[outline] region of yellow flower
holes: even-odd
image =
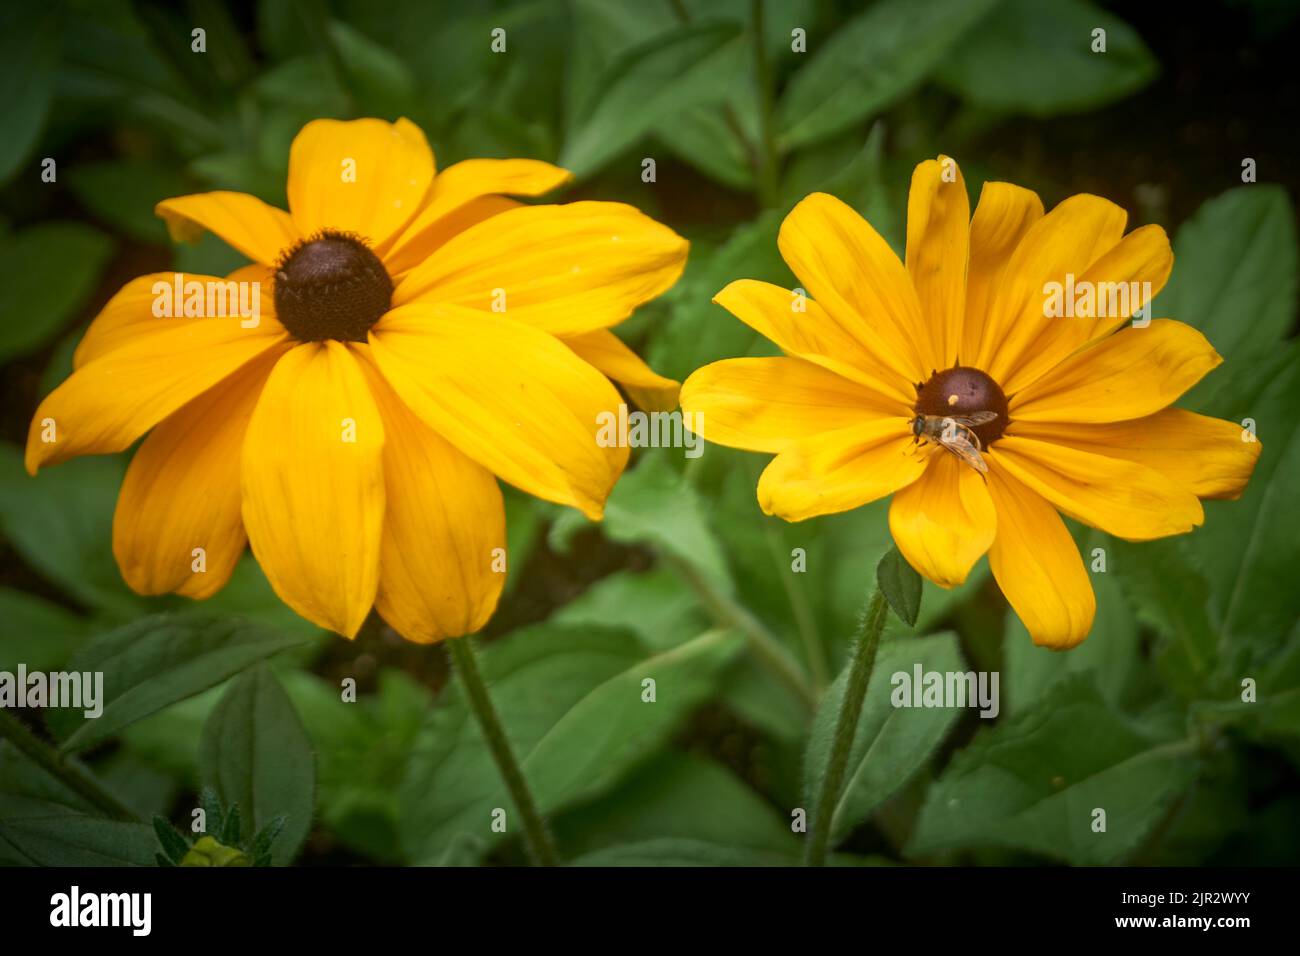
[[[681,390],[683,410],[703,414],[703,433],[716,443],[776,454],[757,486],[762,510],[792,521],[854,508],[892,493],[889,528],[901,553],[921,573],[944,588],[959,585],[986,551],[998,585],[1037,643],[1063,649],[1085,639],[1096,605],[1087,571],[1059,512],[1127,540],[1148,540],[1189,531],[1204,519],[1200,498],[1236,498],[1249,478],[1261,448],[1235,424],[1168,407],[1222,359],[1196,329],[1165,318],[1123,326],[1165,283],[1174,262],[1166,233],[1153,224],[1125,234],[1126,211],[1095,195],[1074,195],[1046,214],[1035,193],[1006,183],[986,183],[973,217],[957,164],[944,157],[920,163],[913,175],[908,206],[905,266],[868,223],[829,194],[811,194],[793,209],[779,231],[779,250],[803,286],[794,292],[751,279],[732,282],[714,300],[779,346],[786,356],[715,362],[691,375]],[[997,415],[981,425],[948,424],[950,443],[973,445],[988,472],[914,433],[914,423],[969,418],[978,411]],[[1119,304],[1086,317],[1051,316],[1052,282],[1073,290],[1093,289]],[[1135,290],[1126,308],[1119,292]]]
[[[676,384],[649,371],[608,329],[673,284],[683,268],[688,243],[628,205],[598,202],[525,206],[503,196],[537,196],[569,180],[567,171],[532,160],[467,160],[439,172],[422,132],[408,121],[310,122],[291,145],[287,213],[239,192],[214,192],[166,200],[157,207],[176,238],[194,238],[209,229],[255,262],[229,278],[262,284],[259,322],[240,316],[155,318],[154,308],[174,278],[170,272],[134,279],[103,309],[75,353],[75,372],[39,406],[31,425],[26,458],[29,471],[79,455],[120,452],[147,432],[123,482],[114,521],[113,550],[126,582],[139,593],[209,597],[225,584],[247,540],[277,594],[302,617],[353,637],[372,606],[403,636],[423,643],[475,631],[492,615],[504,581],[505,519],[496,476],[527,492],[599,518],[607,495],[626,463],[627,450],[597,444],[597,414],[620,403],[607,374],[649,400],[670,401]]]

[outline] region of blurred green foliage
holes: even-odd
[[[154,267],[221,274],[242,260],[217,240],[172,250],[151,207],[164,196],[210,189],[241,189],[283,206],[289,142],[315,117],[409,116],[426,131],[442,167],[471,156],[534,156],[567,165],[578,179],[566,196],[631,201],[690,237],[693,253],[679,285],[618,329],[659,371],[679,378],[717,358],[772,353],[772,347],[709,300],[734,277],[795,284],[775,245],[784,211],[815,188],[840,195],[901,250],[910,168],[941,149],[961,159],[973,188],[984,178],[1014,179],[1061,199],[1061,170],[985,148],[990,129],[1103,109],[1155,81],[1160,66],[1138,31],[1090,0],[881,0],[872,4],[762,3],[733,0],[494,2],[261,0],[251,15],[220,4],[69,0],[6,6],[0,22],[0,354],[15,402],[0,459],[0,521],[6,573],[0,591],[0,669],[103,669],[108,701],[99,721],[52,710],[45,731],[144,821],[159,813],[185,827],[203,785],[238,807],[243,839],[283,816],[274,862],[358,861],[450,865],[522,861],[516,831],[493,832],[491,811],[511,807],[475,722],[437,651],[403,644],[377,623],[353,645],[320,633],[280,605],[249,556],[224,592],[202,604],[134,596],[119,579],[109,547],[121,456],[70,462],[28,479],[19,449],[35,401],[65,376],[80,329],[118,284]],[[1228,362],[1184,400],[1186,407],[1255,425],[1266,450],[1242,500],[1207,503],[1205,527],[1183,538],[1136,545],[1079,529],[1081,548],[1106,548],[1095,629],[1082,647],[1062,655],[1035,647],[990,583],[986,562],[951,593],[925,583],[915,626],[890,623],[832,825],[838,863],[1276,863],[1300,852],[1300,588],[1300,355],[1295,342],[1297,255],[1294,206],[1280,185],[1236,185],[1231,168],[1194,196],[1205,204],[1175,233],[1176,271],[1155,309],[1201,328]],[[503,722],[568,860],[591,865],[780,865],[798,860],[801,841],[790,825],[823,774],[849,634],[889,543],[885,503],[792,526],[760,514],[754,496],[760,458],[712,446],[700,460],[647,450],[614,490],[603,525],[509,492],[511,580],[481,657]],[[151,826],[119,820],[0,743],[0,862],[153,864],[161,848]],[[920,664],[930,670],[991,669],[1002,673],[1001,715],[888,707],[887,676]],[[1092,833],[1090,807],[1108,809],[1108,832]],[[190,52],[192,27],[206,29],[206,55]],[[1107,31],[1107,55],[1089,52],[1096,27]],[[642,158],[657,159],[657,182],[642,181]],[[492,29],[506,30],[507,52],[491,52]],[[1256,682],[1257,703],[1241,702],[1244,678]],[[644,677],[657,681],[653,707],[642,700]],[[55,182],[41,180],[46,157],[58,164]]]

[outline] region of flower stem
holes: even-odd
[[[0,736],[12,743],[17,750],[80,796],[112,818],[125,821],[136,821],[139,817],[111,793],[92,775],[77,763],[66,760],[7,710],[0,708]]]
[[[811,824],[809,839],[805,849],[804,864],[808,866],[823,866],[825,862],[835,809],[841,796],[846,770],[869,682],[886,616],[886,602],[882,591],[877,586],[860,621],[848,678],[841,703],[831,750]]]
[[[522,819],[526,844],[534,866],[558,866],[561,861],[556,845],[545,821],[540,814],[513,750],[503,728],[479,669],[471,639],[469,636],[448,641],[448,647],[455,669],[464,688],[478,723],[513,802]]]

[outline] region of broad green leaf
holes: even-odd
[[[1043,117],[1093,109],[1128,95],[1148,84],[1158,72],[1157,61],[1132,27],[1088,0],[1004,0],[954,47],[938,69],[938,79],[954,93],[984,109]],[[1105,50],[1094,52],[1094,32],[1097,28],[1105,31]]]
[[[10,444],[0,444],[0,531],[30,565],[69,594],[91,607],[111,609],[124,615],[140,613],[144,603],[123,583],[111,552],[111,528],[117,493],[126,465],[120,456],[98,456],[79,459],[42,470],[36,478],[26,474],[21,450]]]
[[[594,688],[551,727],[523,761],[523,769],[532,786],[542,813],[605,791],[674,730],[682,718],[704,700],[712,690],[718,673],[743,647],[743,638],[735,632],[710,631],[691,641],[637,663]],[[654,699],[649,702],[646,682],[653,680]]]
[[[648,544],[672,554],[702,571],[720,585],[729,590],[731,585],[726,560],[709,523],[709,506],[681,475],[674,471],[665,456],[680,453],[678,449],[662,449],[643,457],[636,467],[623,476],[608,499],[602,529],[611,540],[626,544]]]
[[[31,352],[48,342],[72,319],[94,290],[112,249],[112,240],[91,227],[73,222],[44,222],[0,239],[0,314],[6,318],[0,326],[0,362]]]
[[[906,854],[915,858],[948,850],[991,846],[1017,849],[1076,864],[1100,865],[1121,863],[1139,846],[1197,774],[1197,761],[1190,742],[1153,740],[1107,704],[1090,676],[1080,675],[1058,683],[1052,693],[1021,714],[983,731],[960,752],[929,791]],[[1105,832],[1094,831],[1095,810],[1105,811]]]
[[[1066,653],[1035,645],[1023,623],[1012,611],[1007,614],[1004,632],[1004,692],[1005,710],[1008,715],[1018,715],[1049,694],[1052,687],[1070,675],[1092,671],[1102,694],[1111,706],[1118,708],[1131,688],[1140,663],[1137,621],[1121,593],[1118,578],[1127,569],[1120,566],[1125,557],[1110,552],[1107,573],[1092,573],[1092,584],[1097,603],[1097,611],[1092,630],[1084,642]],[[1182,579],[1175,577],[1170,580],[1170,586],[1183,588]],[[1143,549],[1148,543],[1132,546]]]
[[[0,741],[0,820],[10,820],[25,816],[39,816],[46,817],[62,813],[78,815],[93,815],[97,810],[91,803],[45,770],[22,755],[7,741]]]
[[[260,661],[233,681],[205,725],[200,744],[200,773],[203,784],[214,789],[227,807],[238,804],[245,843],[277,817],[285,817],[284,829],[272,847],[272,860],[279,865],[289,865],[311,828],[315,789],[315,769],[311,743],[296,710],[269,667]]]
[[[919,5],[909,0],[882,0],[834,31],[823,43],[810,36],[810,62],[794,75],[779,102],[777,112],[780,147],[787,150],[829,137],[882,111],[915,88],[947,56],[961,37],[993,6],[996,0],[937,0]]]
[[[1219,636],[1220,653],[1266,656],[1278,649],[1300,614],[1300,589],[1295,588],[1295,570],[1300,558],[1300,442],[1300,348],[1293,344],[1270,363],[1270,368],[1243,366],[1225,392],[1224,401],[1241,412],[1234,419],[1253,418],[1263,449],[1250,482],[1238,501],[1206,501],[1204,525],[1184,540],[1209,587],[1211,619]]]
[[[6,105],[0,117],[0,182],[6,182],[20,169],[37,145],[54,95],[59,54],[59,31],[52,7],[41,4],[6,4],[0,12],[0,101]],[[31,170],[32,189],[39,188],[38,172]]]
[[[733,72],[731,58],[743,52],[735,25],[723,23],[700,23],[674,29],[626,52],[610,65],[601,84],[597,101],[583,108],[584,119],[569,138],[559,162],[581,179],[637,141],[664,119],[700,106],[720,102],[728,90],[716,80]]]
[[[1297,305],[1297,244],[1294,209],[1285,190],[1274,184],[1249,184],[1232,189],[1208,201],[1178,231],[1174,240],[1175,264],[1171,278],[1155,304],[1153,315],[1165,315],[1199,328],[1226,360],[1225,368],[1210,374],[1183,404],[1198,410],[1231,380],[1236,369],[1275,352],[1293,323]]]
[[[86,816],[59,815],[0,820],[0,838],[12,845],[34,865],[46,867],[73,867],[156,866],[157,841],[153,829],[149,825],[115,821]]]
[[[89,636],[91,625],[89,621],[59,606],[32,595],[7,588],[0,588],[0,671],[13,672],[21,661],[31,671],[57,670]]]
[[[959,707],[894,706],[894,686],[905,680],[911,686],[917,666],[923,675],[936,671],[944,677],[966,671],[955,636],[949,633],[885,643],[879,650],[854,738],[843,791],[835,807],[831,830],[832,841],[839,842],[907,781],[930,758],[962,711]],[[829,759],[848,676],[847,667],[823,696],[808,742],[805,759],[805,806],[813,813]],[[978,710],[976,701],[966,705]]]
[[[555,624],[578,627],[583,625],[623,627],[636,632],[650,650],[666,650],[701,632],[708,623],[695,598],[679,577],[667,569],[660,567],[647,572],[618,571],[598,581],[575,599],[559,609],[550,619]]]
[[[909,626],[915,626],[920,610],[922,587],[921,576],[906,562],[895,546],[887,552],[877,566],[877,584],[893,612]]]
[[[562,847],[575,856],[618,844],[661,838],[685,839],[723,845],[747,852],[774,853],[794,857],[799,850],[788,816],[783,818],[779,811],[726,768],[710,760],[691,754],[668,752],[647,762],[611,793],[557,816],[553,826]]]
[[[545,625],[519,631],[484,648],[480,655],[482,671],[508,737],[529,778],[541,810],[551,814],[576,800],[597,797],[650,756],[710,689],[716,673],[740,647],[739,637],[710,633],[663,655],[647,658],[638,640],[628,632],[586,627],[577,630]],[[458,681],[453,680],[416,741],[400,795],[403,846],[409,859],[420,863],[439,860],[454,842],[467,835],[484,847],[501,838],[491,830],[492,809],[511,807],[475,718],[466,708]],[[657,680],[657,702],[643,704],[641,680],[649,676]],[[516,814],[508,809],[508,834],[518,834]]]
[[[299,635],[283,635],[239,618],[164,613],[147,617],[95,638],[69,661],[68,670],[83,672],[103,672],[104,712],[96,719],[85,719],[82,710],[64,709],[47,711],[47,722],[67,752],[87,748],[109,738],[132,723],[169,705],[208,689],[262,659],[304,643]]]
[[[197,191],[192,182],[172,163],[134,159],[113,159],[71,167],[67,173],[68,184],[79,202],[97,218],[131,238],[150,243],[168,244],[168,234],[164,221],[154,213],[154,206],[162,200]]]

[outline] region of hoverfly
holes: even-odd
[[[983,444],[972,429],[997,419],[997,413],[990,411],[976,411],[964,416],[938,416],[919,414],[911,421],[915,442],[919,444],[925,439],[932,440],[981,473],[987,475],[987,466],[980,453]]]

